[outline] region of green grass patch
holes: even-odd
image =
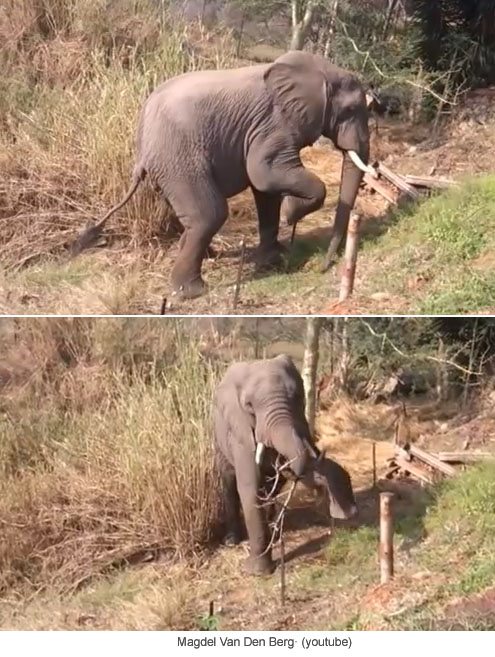
[[[477,272],[471,271],[458,272],[456,276],[453,271],[449,271],[445,278],[441,277],[432,288],[419,303],[419,313],[427,315],[436,314],[446,315],[453,314],[473,314],[479,311],[489,311],[495,306],[495,272]]]
[[[492,306],[495,295],[495,275],[489,268],[483,269],[474,261],[495,249],[495,176],[485,176],[466,181],[456,188],[437,195],[418,205],[398,210],[391,215],[388,230],[377,240],[371,240],[363,244],[363,256],[360,267],[369,271],[365,281],[367,295],[382,290],[384,283],[384,271],[393,271],[395,275],[385,278],[388,292],[403,294],[411,299],[410,311],[422,314],[461,314],[485,311]],[[409,281],[415,277],[421,278],[425,281],[416,288],[409,286]]]

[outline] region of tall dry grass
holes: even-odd
[[[60,319],[20,321],[2,320],[0,327],[0,484],[0,592],[5,593],[13,588],[38,590],[48,587],[69,592],[99,574],[146,556],[180,557],[191,554],[211,540],[219,517],[218,477],[215,473],[210,422],[210,405],[220,366],[204,356],[196,339],[188,336],[179,321]]]
[[[133,162],[136,121],[141,104],[152,89],[167,78],[195,68],[226,67],[233,63],[233,43],[228,32],[209,33],[201,25],[182,22],[180,18],[166,14],[151,0],[5,0],[0,7],[0,176],[0,258],[5,267],[16,267],[47,253],[60,253],[88,220],[96,218],[120,198],[128,187]],[[150,190],[140,191],[114,224],[117,235],[124,235],[127,247],[141,246],[168,235],[170,214],[164,203]]]

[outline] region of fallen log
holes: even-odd
[[[469,464],[476,463],[487,460],[495,460],[495,454],[483,452],[473,452],[469,453],[463,452],[442,452],[437,454],[439,461],[446,463],[450,463]]]
[[[439,178],[428,177],[409,175],[405,175],[404,179],[406,183],[415,187],[421,187],[430,189],[432,188],[441,189],[453,187],[458,185],[457,181],[453,181]]]
[[[391,479],[400,469],[399,465],[398,465],[394,461],[394,464],[389,466],[387,470],[384,475],[385,480],[386,479]]]
[[[391,190],[378,180],[372,177],[370,174],[366,173],[363,180],[367,185],[379,194],[386,200],[393,205],[397,205],[398,197]]]
[[[374,166],[380,176],[384,177],[396,187],[409,196],[416,200],[421,198],[420,192],[412,185],[407,182],[404,177],[391,171],[391,170],[382,163],[378,163]]]
[[[441,460],[436,456],[420,448],[413,444],[411,444],[405,449],[414,457],[422,461],[431,467],[438,470],[448,476],[455,476],[457,473],[454,468]]]
[[[402,457],[398,455],[396,462],[399,467],[406,472],[408,472],[418,479],[430,485],[434,483],[433,477],[422,468],[419,466],[409,461],[407,461]]]
[[[407,448],[399,445],[396,445],[395,449],[395,453],[396,457],[400,457],[409,462],[410,461],[412,460],[412,456]]]

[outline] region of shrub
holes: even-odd
[[[218,368],[203,357],[195,340],[189,340],[171,323],[68,320],[25,323],[19,344],[10,347],[1,368],[11,376],[0,394],[0,523],[3,529],[0,550],[0,591],[21,584],[37,587],[51,586],[70,591],[95,575],[147,555],[187,556],[204,546],[213,538],[219,511],[218,480],[214,467],[210,418],[210,406]],[[21,378],[15,379],[20,349],[25,367]]]

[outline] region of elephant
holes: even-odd
[[[305,398],[303,381],[292,359],[285,354],[269,359],[235,363],[230,365],[216,389],[214,404],[215,453],[222,483],[226,530],[224,541],[227,546],[240,543],[242,530],[240,514],[241,506],[250,546],[250,553],[245,565],[246,573],[253,575],[269,575],[276,569],[271,553],[269,523],[274,507],[261,502],[277,495],[287,479],[299,480],[313,489],[323,489],[328,496],[330,517],[349,520],[358,514],[350,476],[344,468],[321,452],[312,441],[305,413]],[[277,457],[284,476],[276,477]]]
[[[154,90],[144,104],[138,121],[136,159],[132,183],[124,199],[110,210],[101,221],[87,229],[72,246],[72,255],[76,254],[96,241],[109,217],[127,203],[146,176],[171,206],[184,229],[171,276],[173,291],[183,298],[193,298],[201,295],[206,287],[201,275],[203,260],[211,241],[228,217],[228,199],[251,187],[258,215],[259,241],[256,260],[260,268],[277,266],[284,249],[277,239],[281,217],[289,226],[322,207],[326,194],[325,184],[302,164],[299,151],[323,136],[329,138],[343,153],[342,177],[333,231],[322,271],[329,269],[345,235],[349,219],[364,172],[375,173],[367,164],[369,155],[368,100],[364,88],[356,77],[320,56],[300,51],[288,51],[270,64],[253,65],[235,69],[194,71],[169,79]]]

